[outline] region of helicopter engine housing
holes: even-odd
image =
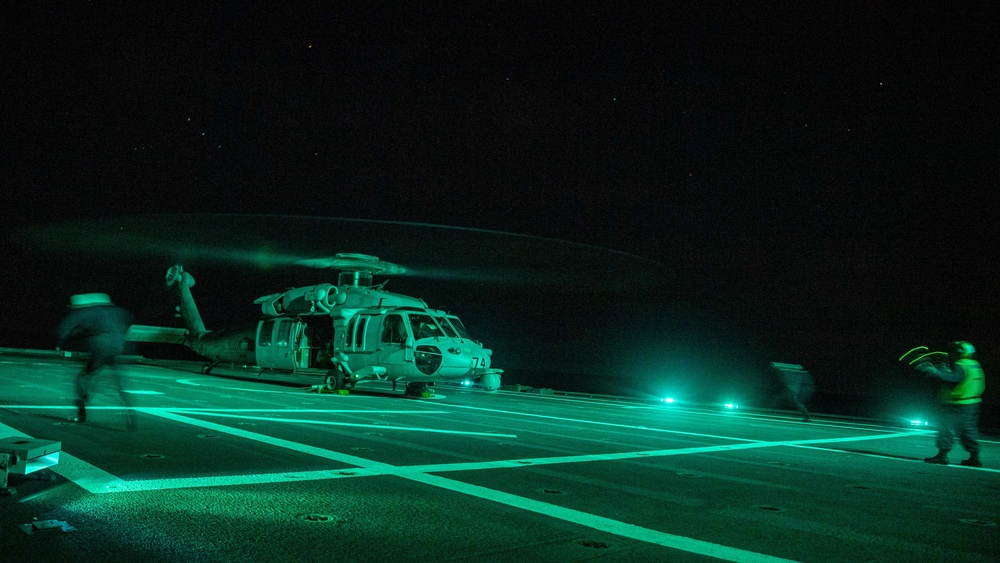
[[[285,292],[259,298],[254,302],[261,305],[262,313],[266,316],[274,316],[330,313],[332,308],[343,303],[346,297],[335,285],[328,283],[292,289]]]

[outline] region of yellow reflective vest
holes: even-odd
[[[948,404],[967,404],[980,403],[985,389],[985,373],[978,361],[967,358],[955,360],[955,364],[961,366],[965,375],[964,379],[952,388],[942,389],[942,401]]]

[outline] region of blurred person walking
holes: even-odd
[[[779,383],[781,387],[781,393],[785,400],[795,408],[802,416],[802,422],[808,422],[812,420],[812,416],[805,404],[812,396],[815,390],[815,384],[812,375],[800,365],[772,362],[771,367],[776,374]]]
[[[104,368],[112,375],[115,388],[126,410],[126,428],[133,431],[136,426],[135,414],[132,410],[130,401],[122,386],[122,377],[117,365],[118,357],[124,352],[127,332],[132,322],[132,316],[130,312],[113,304],[107,294],[101,293],[74,294],[70,298],[70,311],[56,330],[57,349],[69,348],[89,353],[89,357],[83,369],[77,374],[75,382],[75,405],[78,413],[71,419],[84,424],[87,419],[86,406],[90,398],[94,377]]]

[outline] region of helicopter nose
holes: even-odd
[[[463,342],[454,342],[445,347],[440,372],[443,376],[459,378],[469,374],[475,370],[489,367],[489,357],[483,350],[472,347]]]

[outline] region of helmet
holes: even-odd
[[[69,307],[74,309],[101,305],[110,305],[111,303],[110,297],[106,294],[102,293],[87,293],[85,294],[79,294],[71,295]]]
[[[971,343],[964,341],[957,341],[952,343],[952,353],[959,358],[964,358],[973,356],[976,352],[975,347]]]

